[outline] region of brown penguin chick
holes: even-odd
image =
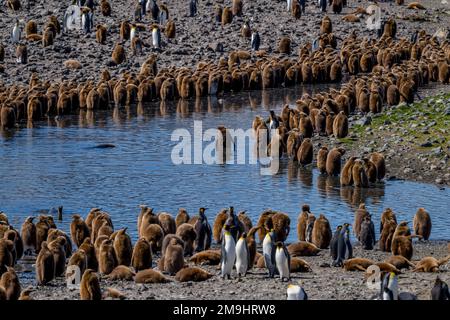
[[[49,46],[53,45],[54,41],[54,34],[50,28],[46,28],[43,33],[42,40],[42,45],[44,48]]]
[[[431,232],[432,224],[430,216],[428,212],[423,208],[419,208],[414,217],[413,224],[415,234],[421,236],[424,240],[428,240],[430,236]]]
[[[99,270],[98,269],[98,257],[100,250],[97,251],[95,247],[91,242],[91,240],[88,236],[83,242],[80,246],[79,249],[84,250],[82,251],[86,254],[87,262],[87,269],[91,269],[95,271]]]
[[[340,111],[338,115],[335,118],[333,122],[333,135],[337,138],[345,138],[348,134],[348,119],[344,112],[345,111]]]
[[[46,241],[43,241],[41,245],[41,249],[36,259],[36,278],[38,285],[45,285],[51,281],[55,278],[55,263],[54,258],[52,253],[49,249]]]
[[[353,182],[355,187],[358,187],[367,188],[369,184],[368,178],[365,172],[364,167],[364,163],[361,159],[356,159],[352,168],[352,176]]]
[[[102,295],[101,291],[99,278],[95,271],[91,269],[87,269],[83,274],[81,279],[80,288],[80,300],[102,300]]]
[[[142,233],[142,237],[143,237],[150,243],[152,250],[153,254],[161,250],[162,243],[164,236],[164,232],[160,225],[158,224],[151,224],[147,226],[147,227]]]
[[[438,260],[436,258],[432,257],[425,257],[420,260],[415,266],[415,268],[411,271],[418,272],[439,272],[439,267],[449,262],[450,260],[450,255],[445,258]]]
[[[249,253],[248,270],[249,270],[253,267],[257,253],[257,246],[255,238],[255,233],[262,227],[258,226],[255,226],[257,227],[253,227],[249,230],[247,235],[245,239],[246,239],[247,244]]]
[[[115,65],[119,65],[125,61],[126,59],[126,55],[125,50],[121,44],[117,43],[114,47],[112,54],[112,61]]]
[[[384,260],[384,262],[388,263],[394,266],[398,269],[409,269],[409,267],[415,267],[415,265],[410,261],[404,257],[399,255],[392,255]]]
[[[408,4],[407,8],[409,9],[422,10],[426,10],[426,9],[423,5],[418,2],[412,2]]]
[[[401,236],[395,236],[395,234],[393,235],[391,246],[391,251],[393,255],[400,255],[408,259],[410,261],[413,255],[413,249],[412,238],[415,237],[419,237],[415,235]]]
[[[312,237],[312,243],[318,247],[320,249],[324,249],[328,248],[329,245],[332,237],[332,233],[330,225],[328,220],[323,214],[319,214],[319,218],[316,219],[313,226]]]
[[[209,250],[202,251],[197,253],[191,257],[189,261],[192,262],[197,265],[216,265],[220,264],[221,254],[219,250],[213,250],[209,249]]]
[[[153,212],[153,208],[150,208],[144,205],[141,205],[141,211],[138,217],[138,225],[137,225],[139,236],[142,236],[142,232],[146,229],[148,225],[153,224],[159,224],[159,222],[158,218]]]
[[[4,212],[0,211],[0,223],[5,223],[3,224],[9,225],[8,217],[7,216]]]
[[[180,208],[178,213],[175,219],[176,227],[178,230],[178,227],[184,223],[188,223],[188,222],[190,218],[188,213],[185,208]]]
[[[377,180],[377,170],[375,165],[373,162],[366,158],[363,159],[364,165],[364,169],[369,182],[371,183],[375,183]]]
[[[172,239],[175,239],[176,243],[183,247],[184,249],[184,241],[178,236],[174,234],[169,234],[164,237],[162,244],[161,253],[161,257],[164,257],[164,254]]]
[[[397,226],[397,221],[395,213],[393,212],[391,208],[386,208],[382,213],[380,220],[380,234],[385,224],[390,222],[394,222],[395,225],[394,228]]]
[[[163,230],[165,235],[170,234],[175,234],[176,232],[176,223],[174,219],[171,214],[164,212],[160,213],[159,212],[158,217],[159,223]]]
[[[239,222],[243,225],[244,229],[244,231],[248,233],[253,226],[251,220],[246,213],[246,211],[241,211],[240,213],[239,211],[238,218]]]
[[[449,65],[446,60],[442,60],[438,62],[438,72],[439,70],[438,78],[439,82],[440,82],[443,84],[448,84],[450,79],[450,69]]]
[[[39,220],[36,224],[36,252],[38,253],[40,250],[42,242],[46,240],[48,236],[48,232],[50,228],[49,221],[48,223],[47,217],[43,216],[39,216]]]
[[[351,157],[345,164],[341,172],[340,181],[341,186],[348,186],[353,184],[352,170],[356,159],[358,159],[355,157]]]
[[[278,46],[278,50],[280,53],[290,55],[291,51],[291,39],[288,37],[282,37],[279,42]]]
[[[276,212],[275,214],[271,216],[271,222],[277,241],[279,241],[284,242],[287,238],[289,234],[290,230],[290,219],[288,215],[284,213],[280,212]],[[270,230],[270,227],[266,229]]]
[[[349,15],[345,15],[342,19],[344,21],[353,23],[360,22],[360,18],[357,15],[353,14],[347,14]]]
[[[322,146],[319,150],[317,156],[317,167],[319,171],[321,174],[325,174],[326,172],[326,165],[328,153],[328,149],[326,146]]]
[[[148,269],[152,267],[152,253],[150,243],[144,238],[140,238],[136,243],[134,248],[133,251],[132,259],[132,263],[131,263],[134,269],[138,272],[142,270]]]
[[[166,36],[168,39],[172,39],[175,38],[176,32],[176,28],[175,23],[172,19],[167,22],[164,32]]]
[[[243,1],[241,0],[232,0],[232,12],[233,16],[242,16],[243,12]]]
[[[74,270],[79,270],[80,272],[80,277],[82,276],[84,272],[87,268],[87,258],[86,253],[82,250],[79,249],[71,256],[67,265],[66,275],[66,279],[75,275],[73,274]]]
[[[290,253],[291,257],[302,256],[314,256],[318,254],[321,250],[315,245],[311,243],[304,241],[299,241],[299,242],[291,244],[288,247],[288,252]]]
[[[304,260],[297,257],[292,257],[290,260],[290,271],[291,273],[304,272],[310,272],[313,270],[312,269],[308,263]]]
[[[33,300],[34,299],[30,296],[33,291],[34,293],[34,289],[31,287],[21,290],[23,291],[21,292],[18,300],[25,301],[29,300]]]
[[[261,257],[260,255],[256,261],[256,268],[266,268],[265,261],[264,257],[261,254]]]
[[[212,232],[213,238],[216,242],[217,243],[221,243],[222,238],[221,240],[222,229],[224,225],[228,218],[228,209],[222,209],[216,216],[216,217],[213,224],[213,230]]]
[[[363,221],[366,217],[370,216],[369,212],[366,210],[365,203],[360,203],[359,208],[356,210],[354,218],[353,229],[354,234],[359,241],[360,239],[361,225]]]
[[[72,248],[72,243],[69,236],[64,232],[58,229],[50,229],[48,233],[47,242],[49,243],[55,240],[59,237],[64,237],[65,239],[65,243],[64,248],[66,256],[66,257],[70,257],[72,254],[73,246]]]
[[[117,259],[117,263],[120,265],[128,266],[131,264],[132,254],[133,248],[130,236],[126,232],[127,228],[125,228],[120,230],[116,233],[113,241],[113,245],[114,249]]]
[[[1,275],[0,282],[0,287],[4,288],[6,296],[6,300],[18,300],[21,292],[21,288],[19,279],[15,271],[12,267],[8,267],[6,272]]]
[[[269,209],[262,212],[258,220],[257,226],[259,226],[258,232],[258,236],[260,243],[262,243],[268,230],[271,228],[267,228],[267,222],[273,223],[272,222],[271,218],[276,212],[274,211]]]
[[[128,21],[124,21],[120,23],[119,36],[121,41],[129,40],[130,39],[131,27],[130,23]]]
[[[0,239],[0,275],[7,271],[7,267],[12,266],[13,266],[14,262],[14,258],[13,254],[14,248],[14,244],[12,241],[5,239]]]
[[[134,279],[135,273],[128,267],[123,265],[119,265],[106,277],[111,281],[133,281]]]
[[[411,231],[408,225],[409,222],[407,221],[401,221],[396,227],[393,237],[402,236],[407,236],[411,235]]]
[[[112,13],[110,2],[109,4],[108,0],[101,0],[100,6],[101,12],[103,16],[111,16],[111,11]]]
[[[332,176],[336,176],[340,174],[341,170],[341,161],[342,157],[345,153],[345,149],[344,149],[340,147],[338,148],[334,148],[330,150],[326,159],[326,171],[328,175]]]
[[[17,63],[26,64],[27,64],[28,60],[28,53],[26,44],[19,44],[16,48],[15,54]]]
[[[332,33],[332,24],[331,19],[327,16],[326,16],[321,20],[320,34],[327,34]]]
[[[109,237],[113,232],[113,225],[112,220],[109,214],[105,212],[102,212],[93,219],[92,223],[91,242],[95,243],[95,241],[99,236],[104,235],[108,236]]]
[[[333,128],[334,120],[335,116],[333,112],[329,112],[326,117],[325,126],[325,132],[327,136],[329,136],[333,135]]]
[[[106,275],[110,274],[114,269],[117,265],[117,260],[113,246],[113,244],[111,240],[105,240],[101,245],[99,250],[98,257],[99,272]]]
[[[80,215],[76,214],[75,214],[71,223],[70,228],[71,237],[74,244],[78,247],[80,246],[87,237],[90,237],[90,232],[88,227],[84,220],[82,219]]]
[[[375,262],[369,259],[363,258],[353,258],[351,259],[345,260],[343,263],[344,270],[347,271],[366,271],[366,270],[369,266],[377,264]]]
[[[27,36],[33,34],[37,34],[38,30],[36,21],[32,20],[29,20],[26,24],[25,29],[25,33]]]
[[[308,217],[310,213],[310,209],[309,205],[304,204],[302,207],[302,212],[298,215],[297,230],[298,240],[301,241],[305,241],[306,239],[306,232],[308,220]]]
[[[146,284],[155,283],[164,283],[171,282],[171,280],[165,277],[162,273],[152,269],[145,269],[147,270],[142,270],[137,273],[135,277],[135,282],[138,283]]]
[[[229,24],[232,22],[233,18],[232,10],[228,7],[224,7],[222,11],[221,22],[222,26],[226,26],[224,25]]]
[[[391,247],[392,241],[396,226],[396,222],[394,220],[390,219],[385,221],[381,231],[379,242],[380,250],[382,251],[389,252],[391,251]]]
[[[312,138],[314,132],[313,127],[313,125],[311,119],[306,113],[302,112],[300,112],[300,119],[298,127],[301,135],[303,135],[304,138]]]
[[[188,268],[183,268],[177,272],[174,279],[180,282],[186,282],[190,281],[197,282],[205,281],[214,276],[205,270],[198,267],[186,267]]]
[[[193,225],[192,225],[188,223],[184,223],[178,227],[177,230],[176,235],[181,238],[184,242],[184,253],[187,255],[191,255],[193,251],[194,247],[194,242],[196,239],[197,235]]]
[[[5,301],[7,300],[6,293],[5,289],[4,288],[0,286],[0,301]]]
[[[102,298],[103,299],[109,299],[107,298],[123,300],[127,298],[123,293],[118,290],[114,288],[106,288],[103,293]]]
[[[110,239],[110,237],[105,235],[104,235],[97,237],[97,238],[94,243],[94,248],[97,255],[97,257],[100,250],[100,247],[103,242],[104,241]]]
[[[36,242],[36,227],[33,222],[34,217],[27,217],[24,223],[22,224],[21,229],[21,237],[23,242],[24,252],[29,255],[37,249]]]
[[[168,272],[171,276],[175,274],[184,267],[184,250],[182,246],[178,243],[176,239],[171,239],[164,253],[164,271]]]
[[[48,242],[48,247],[51,252],[53,255],[53,257],[55,265],[55,277],[59,277],[64,275],[65,271],[66,263],[66,254],[65,250],[66,238],[61,236],[51,242]]]
[[[388,87],[387,92],[387,102],[388,106],[395,106],[399,104],[400,100],[400,95],[398,87],[394,84],[392,84]]]
[[[312,163],[313,157],[313,145],[310,138],[305,138],[301,144],[299,150],[298,148],[297,157],[298,161],[300,165],[305,166]]]
[[[96,26],[96,41],[100,44],[105,44],[107,35],[107,30],[104,26],[99,24],[99,25]]]
[[[92,208],[88,213],[85,219],[85,222],[88,227],[88,228],[91,233],[92,229],[92,223],[95,217],[97,217],[101,212],[102,211],[98,208]],[[103,79],[103,76],[102,77]]]

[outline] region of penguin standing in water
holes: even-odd
[[[226,278],[231,279],[231,272],[236,260],[236,243],[230,232],[230,226],[226,225],[224,227],[224,232],[222,240],[221,251],[221,275],[224,280]]]
[[[266,233],[265,237],[263,241],[263,255],[266,267],[267,267],[269,274],[269,278],[273,278],[276,272],[275,249],[275,234],[273,229],[271,229],[270,232]]]
[[[206,208],[200,208],[199,211],[199,217],[194,226],[194,229],[197,235],[196,242],[196,247],[195,251],[200,252],[204,250],[209,249],[211,243],[212,235],[212,230],[210,225],[205,214],[205,212]]]
[[[270,110],[269,123],[269,130],[268,130],[269,135],[269,139],[271,139],[273,131],[279,128],[280,124],[278,118],[273,110]]]
[[[347,223],[346,222],[340,231],[338,236],[337,237],[337,256],[335,260],[333,261],[332,266],[339,267],[343,265],[343,261],[352,258],[352,256],[353,252],[351,243],[349,237],[350,232],[349,231],[349,224]]]
[[[276,250],[275,257],[276,267],[279,273],[281,281],[287,280],[288,282],[290,279],[290,255],[285,245],[281,242],[277,242],[276,246]]]
[[[189,7],[190,17],[193,17],[197,15],[197,6],[198,0],[190,0]]]
[[[246,276],[247,271],[249,266],[250,256],[250,254],[246,238],[247,238],[247,234],[244,232],[240,237],[236,245],[236,270],[239,278],[242,276]]]
[[[158,25],[154,24],[152,28],[152,39],[153,47],[156,49],[160,49],[161,47],[161,33],[159,28]]]
[[[256,30],[254,30],[251,36],[251,47],[253,51],[258,51],[260,46],[260,39],[259,32]]]
[[[435,281],[434,287],[432,288],[431,293],[431,300],[450,300],[450,290],[446,282],[442,281],[438,276]]]
[[[287,300],[308,300],[308,297],[305,291],[301,285],[295,285],[289,284],[287,290]]]
[[[332,258],[332,262],[333,262],[337,259],[338,253],[338,239],[340,235],[341,229],[342,231],[342,227],[340,224],[336,229],[330,242],[330,254]]]
[[[19,20],[17,18],[15,24],[11,33],[11,40],[13,44],[19,43],[19,40],[20,42],[22,32],[19,24]]]

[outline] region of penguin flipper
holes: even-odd
[[[225,262],[226,265],[227,260],[227,256],[225,248],[225,237],[223,237],[221,248],[221,262],[222,266]]]

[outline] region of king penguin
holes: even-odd
[[[196,241],[197,245],[195,250],[196,252],[200,252],[204,250],[209,249],[211,243],[212,235],[212,230],[210,225],[205,214],[205,212],[206,208],[200,208],[199,211],[199,217],[194,226],[194,229],[197,235]]]
[[[287,290],[287,300],[308,300],[308,297],[305,291],[301,285],[297,285],[289,284]]]
[[[334,262],[337,258],[338,254],[337,253],[337,248],[338,238],[342,227],[340,224],[336,229],[330,242],[330,255],[332,258],[332,262]]]
[[[155,23],[152,28],[152,39],[153,47],[156,49],[160,49],[161,47],[161,33],[159,28]]]
[[[197,4],[198,0],[190,0],[189,7],[190,17],[193,17],[197,15]]]
[[[137,36],[137,28],[135,24],[132,24],[130,34],[130,42],[132,43],[134,38]]]
[[[442,281],[438,276],[435,281],[435,283],[431,291],[431,300],[450,300],[450,290],[446,282]]]
[[[21,34],[22,32],[19,24],[19,20],[17,18],[11,34],[11,39],[13,44],[19,43],[19,42],[21,38]]]
[[[224,280],[226,278],[231,279],[231,272],[236,260],[236,243],[233,238],[230,232],[230,226],[224,224],[224,234],[222,239],[221,252],[221,275]]]
[[[394,272],[390,272],[385,275],[381,284],[381,293],[380,300],[417,300],[417,296],[409,292],[399,292],[398,285],[398,276]]]
[[[275,274],[276,270],[275,253],[275,234],[273,229],[271,229],[270,232],[266,233],[265,237],[263,241],[263,255],[266,267],[267,267],[269,273],[269,277],[273,278]]]
[[[337,256],[335,260],[333,261],[332,266],[336,266],[338,267],[342,266],[344,260],[346,260],[352,258],[353,252],[352,247],[349,236],[349,224],[347,223],[346,222],[340,231],[339,234],[337,238]]]
[[[288,282],[290,279],[290,255],[285,245],[281,242],[277,242],[276,247],[276,252],[275,256],[276,266],[280,276],[281,281],[287,280]]]
[[[260,43],[260,39],[259,32],[256,30],[255,29],[252,33],[251,38],[251,47],[253,51],[258,51],[259,49]]]
[[[244,232],[241,236],[237,242],[236,247],[236,270],[239,278],[242,276],[246,276],[250,259],[250,254],[246,238],[247,238],[247,234]]]

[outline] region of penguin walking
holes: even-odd
[[[335,260],[333,261],[332,266],[339,267],[343,266],[343,261],[352,258],[353,254],[353,252],[351,242],[349,236],[350,232],[349,231],[349,224],[347,223],[346,222],[340,231],[338,236],[337,237],[337,256]]]
[[[221,275],[224,280],[226,278],[231,279],[231,272],[236,260],[236,243],[231,234],[230,230],[230,226],[226,225],[224,227],[224,234],[222,239],[221,252]]]
[[[270,232],[266,233],[265,237],[263,241],[263,255],[266,267],[267,267],[270,279],[271,278],[273,278],[276,272],[275,251],[275,234],[273,229],[271,229]]]
[[[204,250],[209,249],[211,243],[212,235],[212,230],[210,225],[205,214],[205,212],[206,208],[200,208],[199,211],[199,217],[194,226],[194,229],[197,235],[196,242],[196,247],[195,251],[200,252]]]
[[[21,36],[22,32],[19,24],[19,20],[17,18],[15,24],[11,33],[11,40],[13,44],[17,44],[21,40]]]
[[[197,6],[198,0],[190,0],[189,7],[190,17],[193,17],[197,15]]]
[[[298,285],[289,284],[287,290],[287,300],[308,300],[308,297],[304,289],[300,284]]]
[[[156,49],[160,49],[161,47],[161,35],[160,28],[155,24],[152,29],[152,39],[153,47]]]
[[[276,250],[275,257],[276,267],[279,273],[282,283],[286,278],[286,282],[290,280],[290,255],[285,245],[281,242],[277,242],[276,246]]]
[[[258,51],[260,46],[260,39],[259,32],[256,30],[254,30],[251,36],[251,47],[252,51]]]
[[[247,238],[247,234],[244,232],[241,236],[237,242],[236,247],[236,270],[239,278],[242,276],[246,276],[247,271],[249,266],[250,256],[250,254],[246,238]]]

